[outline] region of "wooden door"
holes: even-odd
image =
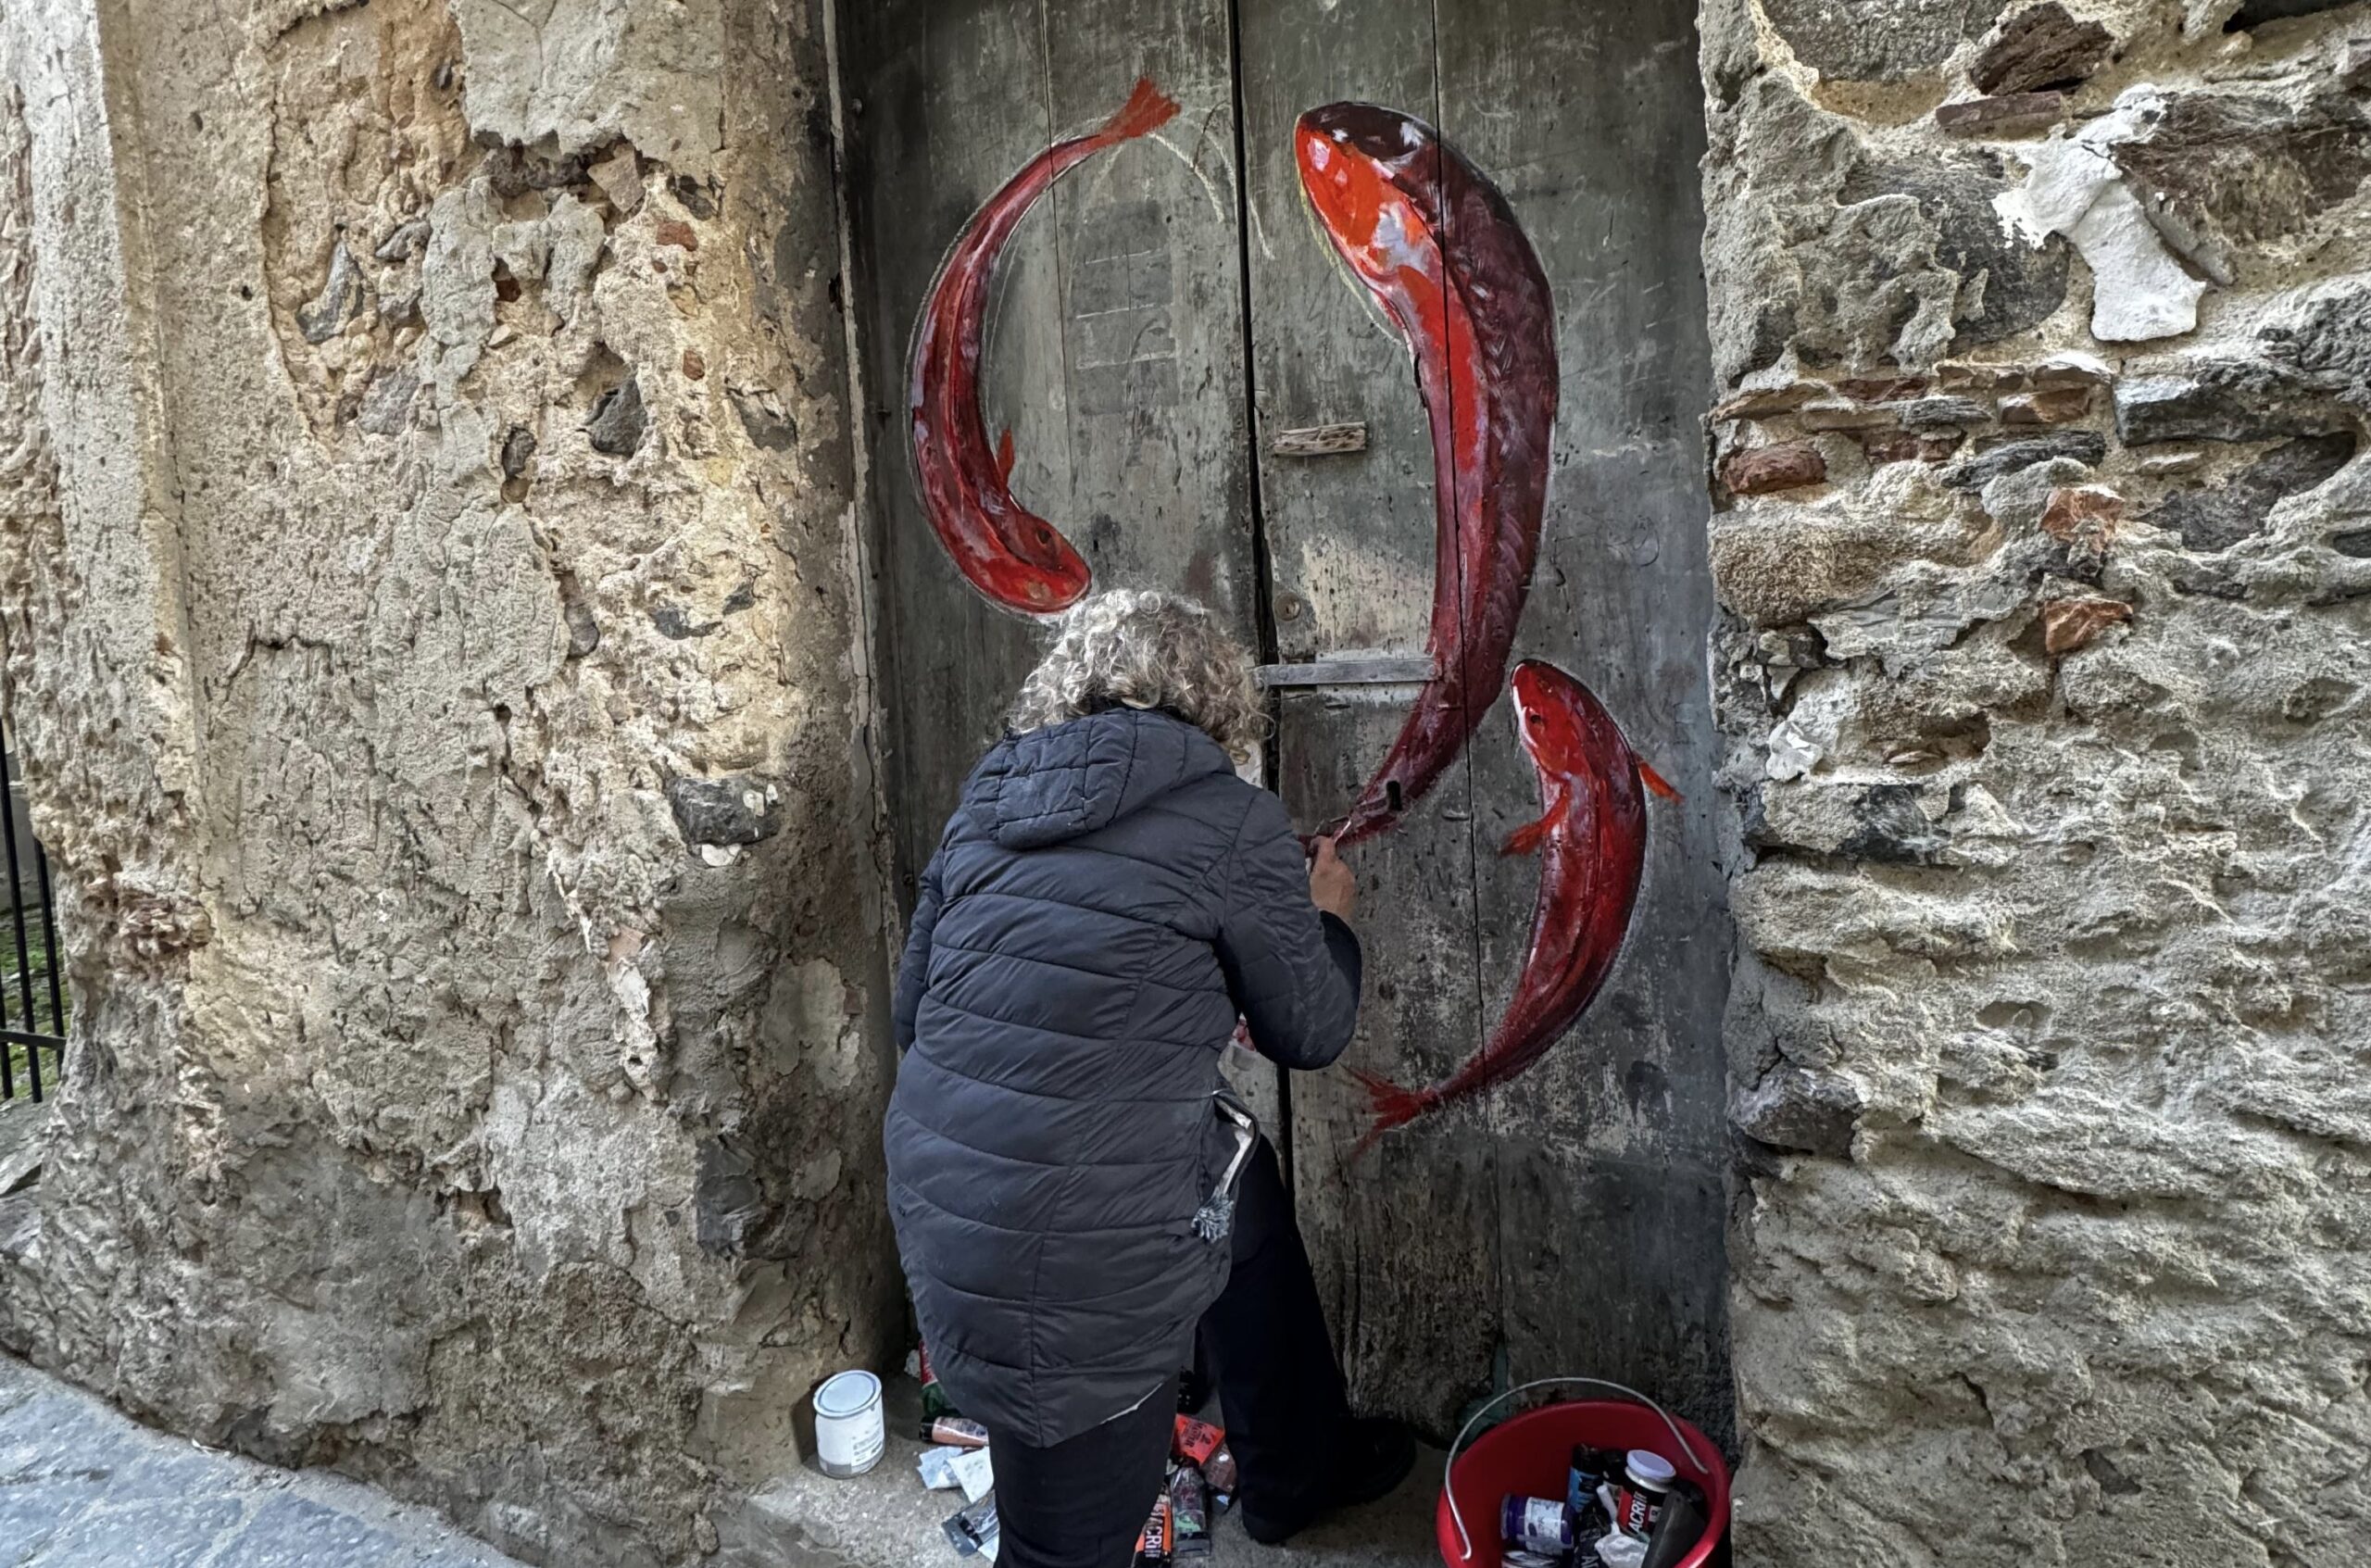
[[[1015,492],[1071,533],[1103,584],[1161,585],[1202,594],[1277,661],[1424,654],[1436,567],[1432,430],[1401,340],[1334,261],[1299,189],[1290,133],[1305,109],[1354,98],[1417,116],[1498,184],[1535,247],[1554,295],[1561,393],[1541,546],[1515,647],[1585,680],[1686,800],[1651,809],[1647,873],[1624,955],[1588,1014],[1527,1073],[1352,1154],[1369,1123],[1366,1092],[1344,1072],[1298,1077],[1271,1105],[1321,1283],[1359,1401],[1443,1431],[1492,1381],[1570,1372],[1609,1376],[1667,1399],[1714,1433],[1727,1432],[1722,1013],[1729,946],[1713,827],[1700,412],[1708,400],[1695,162],[1702,144],[1691,7],[1681,0],[1593,7],[1533,0],[881,1],[850,21],[859,144],[853,175],[874,411],[883,621],[901,870],[910,878],[1032,652],[1028,628],[964,587],[923,528],[902,457],[902,358],[917,307],[949,239],[994,188],[1053,139],[1093,126],[1146,74],[1184,105],[1160,138],[1105,152],[1059,186],[1005,258],[987,375],[990,426],[1015,430]],[[1354,849],[1370,986],[1349,1066],[1409,1084],[1442,1077],[1482,1045],[1513,989],[1529,941],[1538,862],[1495,852],[1540,804],[1502,700],[1440,782],[1389,831]],[[1346,809],[1399,729],[1415,687],[1362,682],[1280,688],[1271,767],[1298,821],[1311,827]],[[1136,359],[1119,376],[1098,311],[1165,312],[1175,372]],[[1286,432],[1362,422],[1363,451],[1280,456]]]

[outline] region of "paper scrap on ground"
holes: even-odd
[[[990,1452],[985,1449],[960,1449],[949,1464],[956,1481],[961,1487],[968,1501],[976,1502],[994,1487]]]

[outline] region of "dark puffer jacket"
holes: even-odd
[[[1162,713],[1119,709],[1004,740],[978,764],[923,879],[895,994],[895,1025],[903,1058],[884,1131],[893,1218],[923,1336],[937,1372],[961,1410],[1035,1447],[1061,1441],[1132,1408],[1187,1360],[1196,1322],[1224,1283],[1229,1248],[1195,1234],[1192,1218],[1223,1173],[1235,1141],[1213,1114],[1221,1053],[1241,1011],[1264,1054],[1295,1068],[1324,1066],[1344,1049],[1354,1024],[1361,960],[1349,929],[1311,903],[1304,858],[1280,800],[1237,778],[1223,750],[1202,731]]]

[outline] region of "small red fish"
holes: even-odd
[[[1586,1011],[1614,963],[1631,918],[1644,867],[1646,791],[1676,800],[1678,794],[1635,754],[1610,714],[1582,684],[1552,664],[1528,659],[1518,665],[1511,684],[1521,740],[1537,773],[1544,814],[1509,836],[1502,853],[1545,851],[1526,960],[1505,1014],[1480,1049],[1446,1078],[1412,1091],[1365,1073],[1358,1074],[1371,1095],[1374,1123],[1357,1148],[1361,1153],[1384,1134],[1439,1106],[1510,1079],[1538,1060]]]
[[[1436,516],[1436,582],[1427,645],[1436,666],[1395,741],[1337,831],[1342,848],[1386,828],[1438,779],[1481,721],[1503,682],[1542,527],[1560,383],[1553,305],[1545,272],[1506,199],[1486,176],[1415,118],[1373,105],[1343,102],[1308,111],[1297,122],[1296,151],[1300,182],[1328,241],[1395,323],[1411,352],[1433,436]]]
[[[1029,162],[972,215],[942,264],[923,304],[910,358],[910,444],[920,497],[932,527],[963,577],[992,601],[1026,613],[1050,613],[1077,600],[1090,585],[1090,569],[1054,526],[1019,504],[1008,487],[1014,457],[1010,430],[992,445],[980,408],[978,381],[989,285],[997,257],[1022,219],[1060,176],[1098,151],[1148,133],[1172,119],[1179,106],[1142,79],[1122,109],[1095,132],[1060,142]]]

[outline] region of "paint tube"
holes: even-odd
[[[947,1416],[926,1420],[922,1424],[919,1433],[920,1440],[935,1445],[947,1445],[968,1449],[985,1448],[989,1440],[986,1429],[979,1423],[962,1418]]]
[[[1173,1557],[1181,1562],[1189,1559],[1209,1559],[1212,1549],[1210,1530],[1209,1491],[1203,1475],[1191,1465],[1180,1465],[1171,1478],[1169,1495]]]
[[[997,1549],[998,1534],[995,1499],[992,1492],[967,1506],[944,1523],[943,1529],[950,1543],[960,1555],[986,1554],[993,1561]]]
[[[1138,1568],[1152,1568],[1156,1565],[1166,1565],[1173,1562],[1171,1527],[1171,1504],[1165,1491],[1158,1499],[1138,1538],[1135,1562]]]

